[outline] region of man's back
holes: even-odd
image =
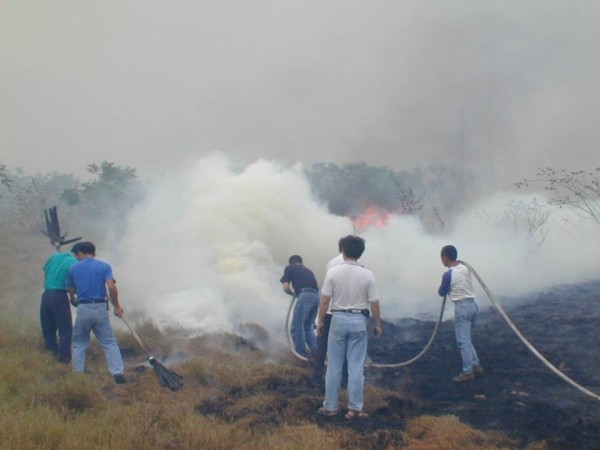
[[[69,273],[69,287],[74,287],[77,292],[77,296],[79,300],[90,299],[102,299],[106,298],[106,281],[113,278],[111,266],[107,263],[91,257],[87,257],[82,260],[70,268]]]
[[[475,298],[475,292],[473,286],[471,273],[465,265],[459,263],[451,268],[443,274],[442,283],[438,292],[441,296],[448,295],[449,299],[455,302],[467,298]]]
[[[285,268],[283,277],[279,281],[291,283],[294,290],[297,294],[302,288],[311,288],[318,289],[318,285],[315,277],[312,271],[302,264],[290,264]]]
[[[323,294],[331,297],[331,309],[363,309],[367,307],[369,303],[378,300],[379,296],[372,272],[366,269],[356,262],[346,262],[331,269],[327,273],[322,290]]]
[[[45,275],[44,288],[50,290],[65,290],[69,268],[78,262],[76,258],[69,253],[55,253],[49,257],[43,268]]]

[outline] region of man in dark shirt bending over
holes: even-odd
[[[295,296],[297,300],[294,309],[292,323],[292,338],[296,352],[303,357],[308,357],[307,346],[311,353],[315,351],[317,346],[314,324],[319,305],[319,294],[317,282],[313,272],[304,265],[301,256],[297,255],[292,255],[289,259],[289,264],[285,269],[281,281],[284,292],[290,295]]]

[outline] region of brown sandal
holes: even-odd
[[[337,411],[328,410],[323,407],[321,407],[317,410],[317,414],[320,415],[328,417],[332,417],[337,415]]]
[[[370,418],[368,414],[362,411],[359,411],[350,409],[347,413],[346,412],[345,418],[349,420],[365,419]]]

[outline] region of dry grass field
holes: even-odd
[[[88,372],[84,375],[72,374],[69,367],[58,364],[42,350],[42,341],[35,324],[30,322],[23,331],[17,331],[11,323],[3,319],[0,334],[0,395],[3,400],[0,407],[0,448],[17,449],[348,449],[504,449],[517,448],[507,436],[475,430],[463,424],[455,416],[407,418],[398,406],[407,400],[400,394],[369,386],[366,393],[368,410],[375,412],[373,422],[368,425],[348,422],[341,418],[320,420],[314,413],[321,400],[321,394],[308,386],[309,372],[283,356],[279,362],[250,345],[240,345],[240,338],[231,334],[190,339],[184,350],[186,359],[170,367],[183,375],[185,386],[180,391],[172,392],[160,386],[151,369],[135,364],[145,359],[126,334],[118,336],[128,363],[127,385],[116,385],[108,375],[101,349],[94,343],[90,350]],[[137,330],[143,339],[152,340],[147,331],[158,332],[146,324]],[[168,345],[171,339],[163,336],[161,341]],[[376,417],[385,419],[385,427]]]
[[[44,351],[37,313],[41,281],[41,266],[48,253],[47,243],[40,239],[23,238],[18,231],[0,229],[0,396],[0,449],[166,449],[391,449],[518,449],[517,443],[505,435],[472,429],[453,416],[410,416],[415,398],[408,392],[383,389],[372,384],[366,386],[366,408],[373,416],[365,422],[349,422],[341,416],[333,419],[318,417],[315,412],[322,400],[322,392],[310,386],[308,369],[288,354],[268,354],[249,341],[237,335],[223,333],[191,337],[183,330],[159,330],[150,322],[135,324],[137,333],[159,358],[177,348],[178,361],[169,364],[170,368],[183,375],[184,388],[174,393],[160,386],[143,353],[129,334],[119,330],[117,335],[127,366],[127,385],[115,385],[108,373],[101,349],[94,340],[89,350],[85,375],[73,374],[68,366],[60,365]],[[543,442],[529,445],[530,450],[545,450]]]

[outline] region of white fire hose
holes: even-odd
[[[520,332],[495,298],[481,278],[469,263],[462,261],[458,261],[467,267],[481,286],[492,303],[497,309],[511,329],[530,351],[548,368],[562,379],[583,393],[597,400],[600,400],[600,395],[593,392],[580,385],[574,381],[549,362],[546,358],[539,353],[535,348]],[[439,316],[431,337],[426,345],[421,352],[414,357],[406,361],[393,364],[385,364],[369,363],[365,364],[366,367],[383,368],[397,368],[409,366],[417,361],[425,355],[430,348],[436,336],[441,323],[446,302],[446,296],[442,302]],[[290,303],[286,317],[285,323],[285,327],[291,352],[300,359],[306,361],[307,358],[297,353],[292,342],[289,326],[289,320],[296,297],[293,297]]]

